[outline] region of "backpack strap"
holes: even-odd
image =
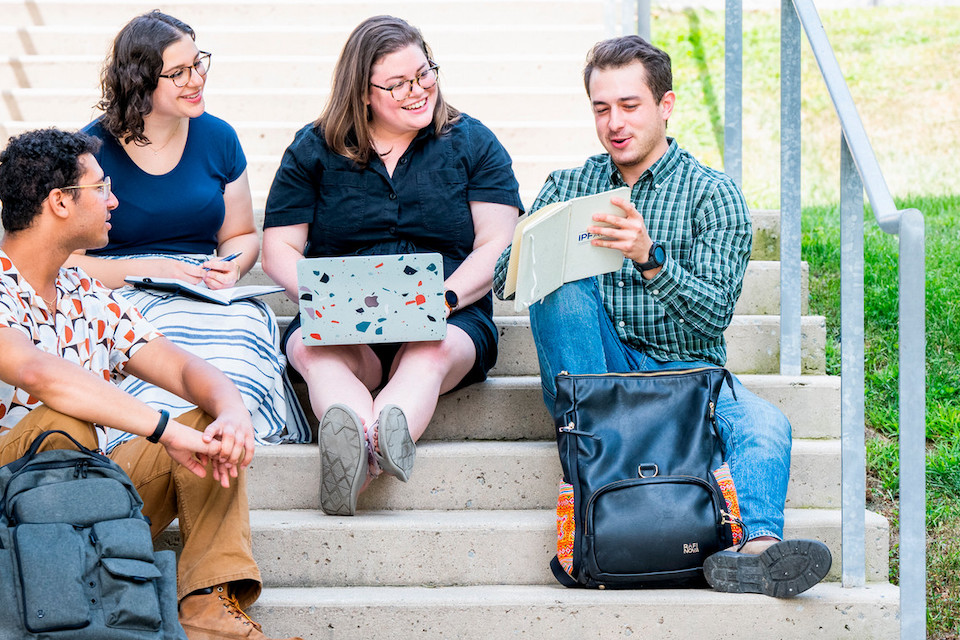
[[[62,430],[46,430],[35,438],[30,447],[20,458],[9,463],[5,466],[13,473],[15,473],[32,460],[37,454],[40,447],[45,439],[53,434],[60,434],[70,440],[76,446],[79,451],[92,455],[98,455],[97,452],[88,449],[69,434]]]
[[[554,576],[561,585],[567,587],[582,587],[579,583],[570,576],[562,566],[556,555],[550,560],[550,567]]]

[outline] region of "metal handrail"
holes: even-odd
[[[812,0],[781,0],[782,165],[781,170],[782,224],[789,228],[781,231],[781,352],[799,364],[800,154],[800,27],[807,37],[841,125],[841,396],[842,496],[842,578],[845,588],[865,585],[864,515],[865,511],[863,237],[863,191],[867,193],[877,223],[884,232],[899,236],[900,424],[900,556],[901,638],[921,638],[926,636],[925,557],[925,279],[924,219],[917,209],[897,210],[835,55]],[[742,0],[727,0],[728,9],[733,5],[742,6]]]
[[[884,232],[899,237],[900,562],[899,566],[901,638],[926,638],[925,423],[925,228],[923,215],[916,209],[897,210],[839,65],[812,0],[781,0],[781,375],[798,375],[801,371],[801,310],[800,79],[801,31],[806,34],[840,122],[841,315],[842,570],[843,587],[862,587],[865,583],[864,304],[863,280],[864,256],[863,194],[865,190],[878,224]],[[726,90],[724,168],[739,185],[742,179],[742,0],[726,0]],[[649,25],[649,0],[631,0],[637,4],[637,25]]]

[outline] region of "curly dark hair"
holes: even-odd
[[[83,172],[78,159],[83,154],[98,152],[101,143],[99,139],[80,132],[69,132],[53,128],[48,128],[28,132],[10,138],[6,147],[0,154],[0,196],[2,224],[5,231],[16,232],[29,228],[40,212],[42,203],[48,196],[51,190],[76,184]],[[79,190],[73,190],[70,196],[75,199],[79,196]]]
[[[186,35],[195,40],[195,33],[189,25],[167,14],[154,10],[133,19],[123,27],[114,40],[112,51],[105,61],[101,74],[102,97],[97,107],[105,112],[100,120],[105,129],[117,139],[141,145],[149,144],[149,140],[144,134],[144,117],[152,111],[152,95],[158,84],[163,65],[163,52],[169,46]]]

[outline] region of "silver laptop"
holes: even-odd
[[[446,334],[442,256],[437,253],[316,258],[301,259],[298,263],[298,282],[303,344],[320,345],[362,344],[441,340]]]

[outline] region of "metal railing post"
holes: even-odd
[[[651,0],[636,0],[636,33],[649,42],[651,41],[652,32],[651,15]],[[624,4],[627,5],[632,3],[624,1]]]
[[[725,19],[725,71],[724,75],[725,91],[724,149],[723,162],[724,170],[742,190],[742,102],[743,80],[743,35],[742,0],[726,0]]]
[[[846,139],[841,136],[840,157],[841,279],[841,437],[842,459],[842,583],[844,587],[862,587],[865,583],[865,499],[864,366],[864,244],[863,183],[854,163]]]
[[[901,601],[901,638],[926,638],[926,527],[925,470],[926,465],[925,436],[925,230],[923,216],[916,209],[902,210],[899,228],[900,249],[899,256],[899,377],[900,421],[899,430],[900,452],[900,554],[899,572]]]
[[[608,38],[614,37],[622,33],[617,24],[617,0],[605,0],[604,5],[604,27],[605,37]]]
[[[793,5],[793,0],[781,0],[781,153],[780,262],[781,274],[780,375],[799,375],[801,371],[801,290],[800,284],[801,256],[801,63],[800,23]]]

